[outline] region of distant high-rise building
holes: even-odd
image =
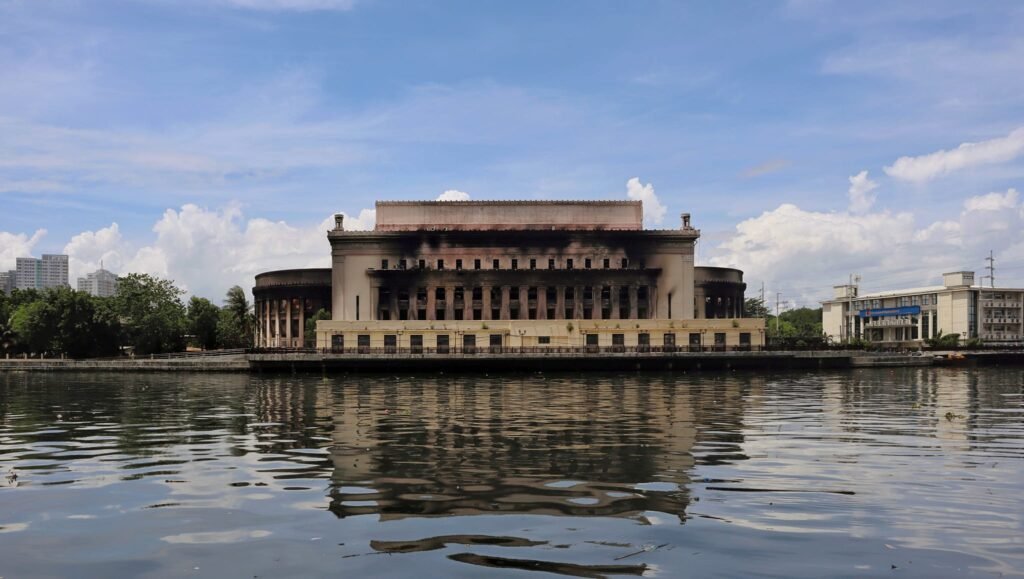
[[[118,276],[102,268],[94,272],[90,273],[85,277],[79,277],[77,280],[77,291],[86,292],[94,296],[103,297],[111,297],[116,295],[118,287]]]
[[[10,294],[15,286],[16,271],[14,270],[4,272],[0,272],[0,292]]]
[[[41,259],[29,258],[17,258],[16,264],[15,289],[44,289],[68,286],[68,255],[52,255],[44,254]]]

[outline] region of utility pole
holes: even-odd
[[[777,292],[776,301],[776,334],[778,335],[780,331],[779,326],[780,321],[779,318],[779,303],[781,295],[781,292]]]
[[[990,264],[986,268],[989,272],[989,276],[983,276],[983,279],[988,278],[990,282],[990,288],[994,288],[994,261],[995,263],[993,252],[994,251],[990,250],[990,255],[985,260]]]

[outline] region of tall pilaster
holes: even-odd
[[[484,285],[482,288],[482,320],[492,320],[492,299],[491,301],[492,286],[488,285]]]
[[[511,288],[507,285],[503,285],[501,288],[501,296],[500,319],[503,320],[510,320],[510,298]]]

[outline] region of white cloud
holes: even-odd
[[[848,191],[849,201],[849,211],[853,213],[863,213],[869,210],[873,206],[876,199],[876,195],[870,193],[878,187],[877,183],[868,178],[868,171],[864,170],[854,176],[849,177],[850,186]]]
[[[1003,193],[994,192],[983,195],[971,197],[964,201],[964,205],[965,211],[1000,211],[1017,207],[1019,193],[1012,188]]]
[[[231,204],[215,211],[187,203],[179,209],[167,209],[152,228],[155,238],[142,245],[130,243],[124,239],[116,222],[107,228],[79,233],[66,246],[72,285],[77,277],[96,269],[102,259],[106,268],[118,274],[145,273],[174,280],[177,285],[190,293],[219,301],[229,287],[236,284],[248,289],[252,287],[255,274],[268,270],[311,267],[330,267],[330,248],[326,235],[334,226],[333,214],[318,223],[301,226],[260,218],[246,218],[238,204]],[[356,217],[346,215],[345,230],[373,229],[376,210],[363,208]]]
[[[118,224],[114,222],[108,227],[93,231],[86,231],[72,237],[63,250],[69,257],[69,281],[74,288],[77,279],[102,267],[115,273],[120,271],[124,265],[124,257],[130,252],[130,248],[121,235]]]
[[[371,230],[375,228],[376,209],[362,209],[357,217],[352,217],[345,214],[344,226],[346,230],[354,231],[365,230]]]
[[[4,272],[15,269],[17,257],[28,257],[32,255],[33,248],[48,232],[44,229],[38,229],[35,233],[30,236],[23,233],[12,233],[0,231],[0,271]]]
[[[642,201],[643,205],[644,220],[649,226],[663,223],[667,208],[660,201],[655,192],[652,184],[643,185],[638,177],[633,177],[627,181],[627,195],[630,199]]]
[[[955,171],[980,165],[1000,163],[1012,160],[1024,152],[1024,127],[1020,127],[1004,137],[974,143],[970,142],[964,143],[951,150],[942,150],[929,154],[915,157],[903,156],[890,166],[884,168],[886,174],[897,179],[916,182],[924,182]]]
[[[470,200],[470,196],[468,193],[452,189],[453,190],[447,190],[437,197],[436,201],[465,201]]]
[[[743,270],[748,283],[766,282],[773,291],[781,291],[809,306],[828,296],[830,287],[845,280],[850,272],[863,274],[865,288],[872,290],[937,284],[940,273],[954,269],[980,269],[989,249],[996,249],[997,259],[1020,259],[1013,249],[1024,245],[1024,208],[1015,189],[1002,193],[992,193],[967,199],[959,217],[918,226],[910,212],[825,213],[804,210],[792,204],[785,204],[738,224],[732,236],[712,250],[711,265],[737,267]]]

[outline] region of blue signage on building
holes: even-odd
[[[922,312],[920,306],[902,306],[904,307],[887,308],[865,309],[859,311],[859,318],[884,317],[902,316],[913,315],[918,315]]]

